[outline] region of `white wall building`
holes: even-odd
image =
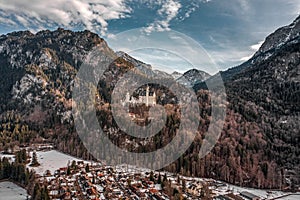
[[[156,105],[156,93],[154,92],[152,96],[150,96],[149,87],[150,86],[147,86],[146,91],[146,96],[140,96],[137,98],[130,96],[130,95],[128,91],[125,97],[125,100],[122,100],[121,102],[124,107],[127,104],[146,104],[146,106],[152,105]]]

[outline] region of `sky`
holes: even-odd
[[[207,53],[212,62],[216,64],[218,69],[211,69],[206,65],[207,72],[212,73],[238,65],[250,58],[258,49],[266,37],[278,28],[291,23],[299,15],[300,7],[300,0],[294,0],[188,0],[64,0],[53,0],[49,1],[31,0],[0,0],[0,34],[5,34],[9,32],[27,29],[34,32],[44,29],[54,30],[60,27],[73,30],[91,30],[107,40],[108,44],[116,51],[122,50],[121,43],[112,41],[120,35],[125,36],[124,31],[131,34],[131,30],[138,29],[149,35],[154,32],[162,33],[176,33],[183,34],[191,41],[198,43]],[[165,50],[163,46],[158,49],[142,49],[129,53],[134,57],[152,65],[156,68],[170,72],[175,71],[183,72],[190,68],[200,67],[180,56],[180,50],[176,53]],[[163,44],[174,49],[181,49],[178,43],[173,40],[167,40]],[[190,45],[190,43],[180,43],[180,45]],[[184,51],[189,49],[183,46]]]

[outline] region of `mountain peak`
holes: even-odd
[[[278,29],[273,33],[268,36],[265,41],[260,48],[255,54],[254,57],[258,55],[259,54],[264,53],[273,49],[275,49],[283,45],[287,42],[292,40],[299,36],[300,30],[300,15],[289,25],[285,26]]]
[[[203,71],[194,68],[185,72],[181,77],[177,79],[180,83],[189,87],[193,87],[196,83],[202,82],[206,80],[211,77],[211,75]]]
[[[203,71],[198,69],[192,68],[194,69],[191,69],[187,71],[182,75],[185,76],[192,76],[190,75],[195,76],[201,76],[203,80],[204,80],[210,77],[211,75],[206,72]]]
[[[183,74],[180,73],[176,71],[175,71],[170,75],[172,75],[174,79],[176,79],[180,78]]]

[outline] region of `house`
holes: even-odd
[[[196,184],[194,183],[192,184],[187,187],[187,192],[192,195],[194,196],[198,196],[196,197],[200,196],[201,191],[202,189],[202,185],[200,184]]]

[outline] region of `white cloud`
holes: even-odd
[[[178,0],[148,0],[147,2],[150,6],[157,5],[161,7],[157,12],[157,18],[145,28],[145,31],[149,33],[153,31],[167,31],[171,30],[170,27],[170,22],[175,19],[176,19],[178,15],[182,15],[177,18],[182,21],[187,18],[189,18],[191,14],[197,10],[200,6],[201,3],[207,3],[211,1],[212,0],[191,0],[186,4],[180,3],[180,1]],[[139,0],[142,1],[144,0]]]
[[[190,17],[192,13],[194,13],[200,6],[200,5],[199,1],[191,1],[190,5],[188,7],[183,16],[180,17],[181,22],[182,21]],[[200,2],[205,2],[203,3],[209,2],[209,0],[205,0]]]
[[[215,34],[214,36],[210,34],[209,38],[213,45],[209,47],[207,49],[210,54],[215,61],[222,69],[226,69],[226,68],[235,66],[250,59],[257,50],[253,49],[255,48],[259,48],[262,42],[260,42],[245,48],[241,45],[238,45],[238,43],[233,42],[230,40],[226,39],[226,37],[222,35]]]
[[[208,51],[217,64],[219,65],[222,70],[226,69],[226,68],[235,66],[247,61],[253,56],[256,51],[249,48],[244,49],[244,48],[238,46],[230,45],[232,46],[227,46],[227,48],[223,49],[224,48],[218,49],[209,49]]]
[[[12,20],[5,17],[1,17],[0,15],[0,24],[6,24],[10,26],[13,26],[17,24]]]
[[[192,0],[188,3],[184,4],[185,8],[183,10],[183,4],[178,0],[54,0],[50,1],[30,0],[9,0],[0,0],[0,24],[8,26],[15,26],[20,25],[28,29],[38,31],[36,30],[44,29],[49,27],[53,28],[58,26],[66,28],[83,27],[92,31],[95,31],[103,36],[110,37],[108,31],[108,22],[111,20],[129,17],[133,10],[128,6],[134,4],[145,4],[151,9],[156,9],[157,14],[152,23],[146,25],[146,32],[170,30],[170,24],[178,15],[182,15],[181,19],[188,18],[193,11],[194,13],[201,3],[209,2],[211,0]]]
[[[238,3],[240,8],[244,11],[242,12],[247,12],[251,10],[252,7],[251,6],[249,1],[247,0],[237,0]]]
[[[249,60],[252,56],[251,54],[250,56],[246,56],[241,58],[240,61],[245,62]]]
[[[131,52],[130,55],[134,57],[139,60],[141,60],[146,63],[151,64],[154,70],[155,69],[162,70],[169,73],[173,73],[174,71],[183,72],[187,71],[189,69],[193,68],[192,64],[190,63],[179,55],[174,54],[170,52],[160,49],[142,49],[140,50]]]
[[[170,30],[170,22],[176,17],[178,13],[180,8],[181,8],[181,4],[176,0],[165,0],[167,1],[161,2],[162,6],[157,12],[159,19],[157,19],[152,23],[145,29],[146,32],[159,31],[166,31]]]
[[[249,60],[254,54],[255,53],[256,53],[264,42],[265,41],[261,41],[257,43],[250,46],[250,50],[252,51],[248,52],[248,55],[243,57],[241,57],[240,61],[244,62]]]
[[[261,46],[264,42],[265,41],[261,41],[256,44],[250,46],[250,49],[256,51],[258,51]]]
[[[174,70],[179,71],[185,71],[191,68],[197,68],[212,74],[216,73],[219,69],[214,60],[199,43],[186,35],[175,31],[169,31],[145,33],[143,29],[133,29],[135,30],[128,31],[115,35],[115,37],[107,41],[110,47],[116,51],[123,51],[147,63],[151,64],[155,67],[164,71],[173,72]]]
[[[214,59],[222,68],[226,68],[234,66],[240,64],[249,60],[257,51],[263,43],[265,41],[261,41],[247,48],[243,48],[240,46],[236,46],[232,44],[228,43],[218,43],[219,47],[222,47],[219,49],[213,49],[209,51]]]
[[[68,28],[72,27],[75,25],[81,25],[90,30],[96,31],[102,35],[105,35],[107,31],[108,20],[126,18],[131,11],[131,9],[127,7],[124,0],[53,0],[49,1],[31,0],[9,0],[11,1],[4,0],[0,0],[0,19],[6,18],[9,23],[2,22],[5,20],[0,20],[0,23],[7,25],[14,25],[17,23],[29,29],[46,28],[43,26],[62,26]]]

